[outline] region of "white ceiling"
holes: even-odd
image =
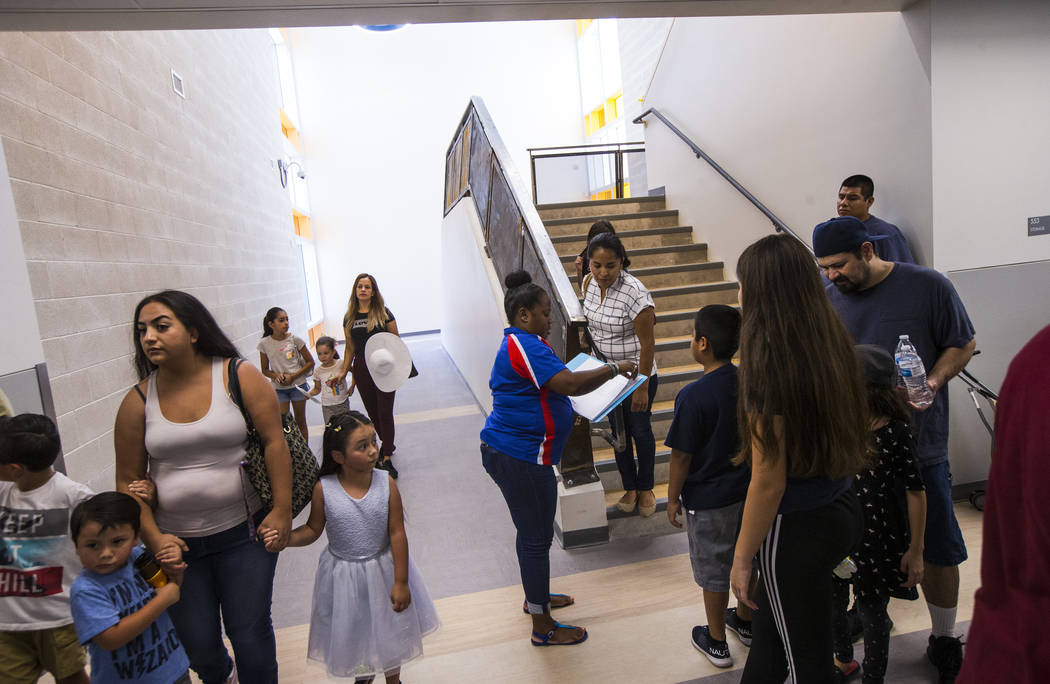
[[[416,23],[613,17],[713,16],[898,11],[916,0],[616,0],[609,2],[560,0],[0,0],[0,30],[115,30],[285,27],[396,23]]]

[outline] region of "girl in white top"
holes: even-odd
[[[308,393],[312,396],[321,395],[322,412],[325,424],[328,424],[334,415],[349,412],[349,396],[353,393],[354,387],[352,383],[348,390],[345,378],[340,378],[342,367],[334,362],[340,358],[335,346],[336,342],[331,336],[323,336],[317,339],[315,347],[320,365],[315,368],[313,378],[315,387]]]
[[[422,655],[422,637],[440,627],[440,621],[420,573],[410,560],[400,492],[393,478],[375,467],[379,457],[376,433],[368,419],[357,411],[335,415],[324,431],[321,476],[314,489],[308,521],[291,533],[290,546],[304,546],[312,543],[325,531],[329,542],[319,559],[315,579],[307,658],[325,663],[330,676],[355,677],[357,682],[371,682],[380,675],[390,684],[398,684],[401,665]]]
[[[308,429],[306,419],[306,397],[304,393],[310,389],[304,380],[314,368],[314,361],[304,341],[299,337],[289,334],[290,323],[287,313],[279,307],[273,307],[267,311],[263,323],[263,336],[257,345],[260,355],[260,367],[264,376],[270,379],[276,391],[282,413],[287,413],[291,405],[297,425],[304,438],[308,440]]]
[[[123,399],[115,423],[116,489],[138,495],[141,502],[141,538],[163,565],[186,569],[180,601],[168,611],[196,673],[203,682],[223,682],[233,674],[234,666],[222,641],[223,626],[231,641],[241,682],[277,683],[276,649],[270,616],[272,588],[277,556],[250,534],[253,522],[275,552],[285,546],[291,527],[291,464],[274,391],[255,367],[242,362],[237,369],[244,405],[260,437],[273,494],[273,508],[266,513],[254,491],[246,492],[239,465],[244,458],[247,433],[244,417],[229,396],[228,361],[239,354],[200,301],[185,292],[165,291],[144,298],[135,310],[135,365],[141,381]],[[141,487],[148,470],[156,486],[156,493]]]

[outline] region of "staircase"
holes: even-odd
[[[539,205],[537,209],[573,285],[579,290],[574,259],[585,246],[587,233],[592,223],[600,219],[610,220],[626,248],[631,262],[630,270],[651,292],[656,309],[655,354],[660,384],[652,409],[652,425],[657,444],[655,475],[658,513],[646,520],[634,513],[625,515],[615,505],[623,493],[612,449],[603,439],[593,437],[594,461],[606,494],[606,506],[611,538],[670,533],[677,530],[668,524],[665,513],[670,450],[663,445],[673,414],[674,399],[680,389],[702,375],[702,369],[693,360],[689,350],[693,321],[697,309],[708,304],[738,304],[738,284],[725,280],[724,263],[707,261],[707,245],[692,242],[692,226],[681,226],[677,210],[667,209],[663,196]]]

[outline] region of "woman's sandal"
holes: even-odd
[[[570,625],[565,625],[555,621],[554,627],[549,633],[542,634],[533,630],[531,642],[533,646],[540,647],[564,645],[575,645],[587,640],[588,634],[586,629]],[[552,642],[550,641],[554,636],[558,628],[567,629],[584,629],[582,636],[576,640],[565,642]]]
[[[564,603],[557,605],[551,602],[551,610],[562,608],[573,605],[575,602],[573,597],[565,594],[552,593],[549,595],[551,599],[558,598],[563,598],[568,600]],[[527,601],[523,601],[523,613],[528,614]]]

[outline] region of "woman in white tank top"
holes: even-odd
[[[173,569],[186,568],[179,601],[168,610],[194,670],[204,684],[240,681],[265,684],[278,682],[275,643],[270,614],[273,579],[277,558],[252,533],[277,532],[280,550],[286,544],[291,524],[291,463],[283,433],[276,395],[270,384],[254,366],[242,362],[237,371],[244,403],[262,441],[274,499],[274,508],[267,513],[240,470],[247,436],[244,419],[228,392],[227,361],[240,355],[199,300],[180,291],[164,291],[143,299],[135,309],[135,364],[141,382],[126,395],[117,413],[115,432],[117,490],[142,495],[141,538],[163,564]],[[153,497],[136,482],[147,478],[147,469],[157,488]],[[222,642],[223,626],[233,646],[235,666]]]

